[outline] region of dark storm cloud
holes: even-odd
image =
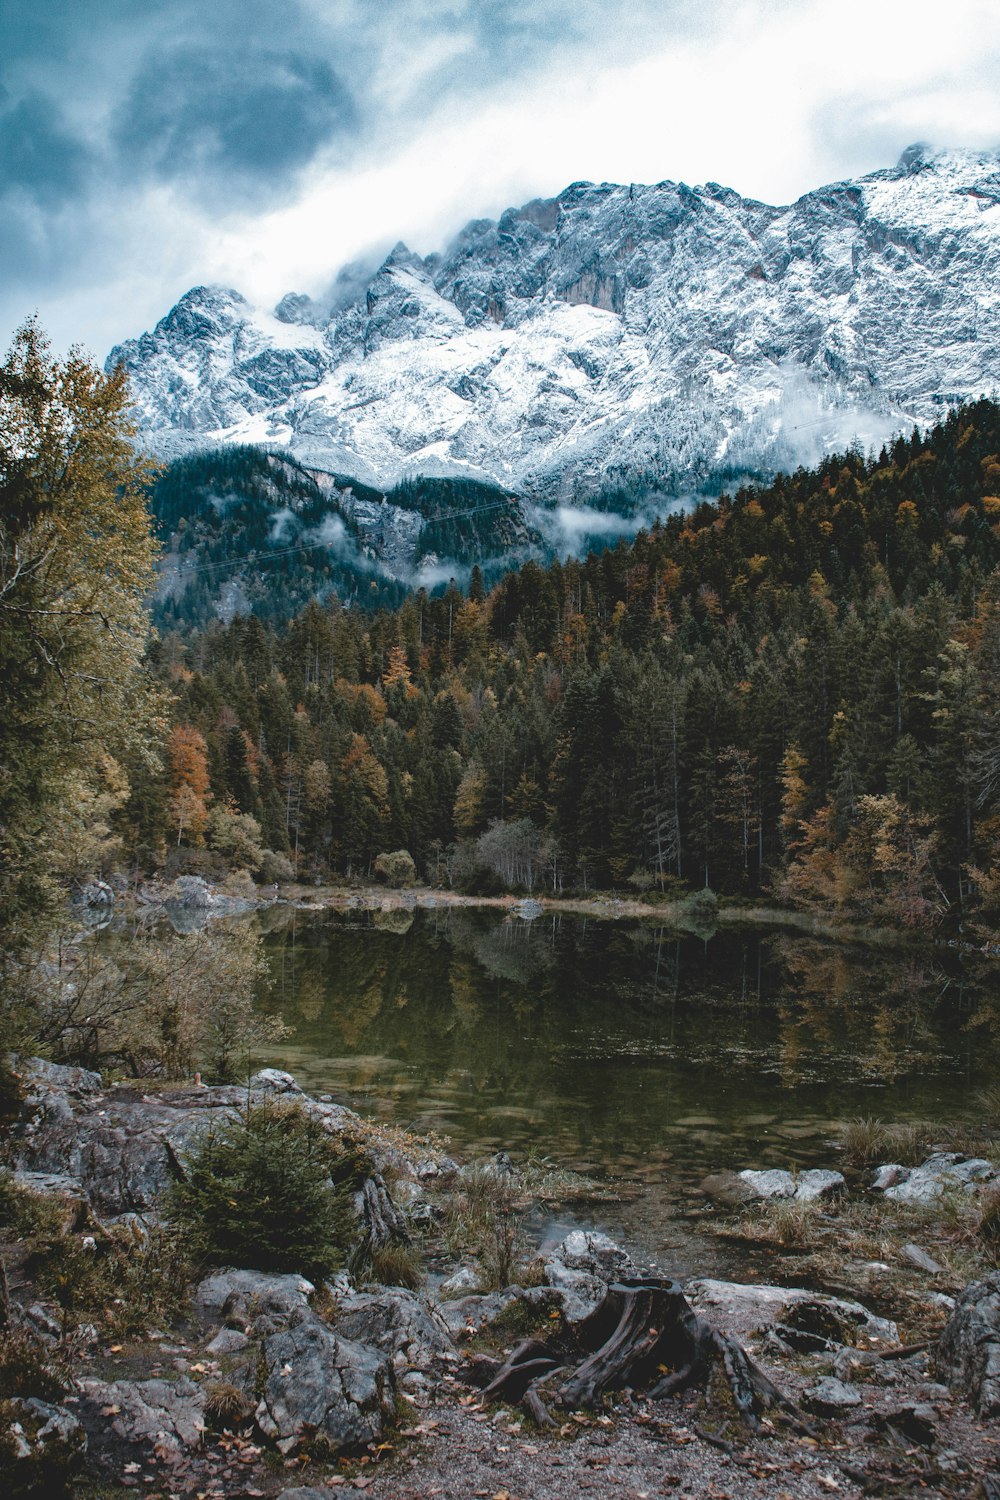
[[[358,130],[359,112],[345,87],[327,61],[286,52],[282,54],[252,46],[210,54],[189,45],[144,60],[117,115],[113,138],[124,162],[162,178],[186,181],[193,189],[217,193],[222,186],[229,193],[282,178],[310,161],[322,146]]]
[[[15,103],[0,95],[0,195],[14,193],[41,208],[59,206],[85,186],[92,163],[91,154],[65,125],[53,100],[33,91]]]

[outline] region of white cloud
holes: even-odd
[[[564,13],[554,1],[535,7],[537,25],[552,9],[552,38],[539,33],[537,66],[492,74],[474,4],[453,0],[451,26],[441,24],[441,6],[410,7],[425,30],[385,30],[377,61],[362,84],[371,93],[375,123],[347,161],[342,141],[316,157],[290,202],[256,212],[207,213],[179,186],[109,190],[98,216],[90,210],[86,252],[64,270],[57,294],[54,278],[0,297],[0,324],[10,327],[36,304],[58,346],[80,337],[102,357],[111,343],[151,325],[188,286],[204,280],[230,284],[267,306],[291,289],[321,295],[341,265],[369,249],[404,239],[423,254],[440,247],[467,220],[537,196],[552,196],[573,180],[722,182],[746,195],[780,203],[831,180],[890,165],[909,142],[988,146],[1000,142],[1000,7],[982,0],[956,0],[946,9],[924,0],[792,0],[704,6],[697,27],[686,9],[648,30],[644,56],[624,7],[584,7],[579,36],[565,41],[554,24]],[[333,13],[324,0],[310,0],[325,25]],[[369,13],[364,0],[354,0],[356,25]]]

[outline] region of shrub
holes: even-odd
[[[378,855],[375,861],[374,870],[376,878],[393,887],[404,888],[412,886],[416,879],[416,868],[414,860],[408,851],[404,849]]]
[[[336,1269],[353,1234],[354,1222],[347,1191],[332,1182],[340,1166],[335,1148],[318,1123],[297,1109],[270,1104],[250,1107],[207,1136],[185,1164],[186,1177],[169,1191],[166,1208],[174,1223],[186,1233],[192,1252],[206,1262],[321,1277]]]

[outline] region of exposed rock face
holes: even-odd
[[[15,1164],[20,1174],[36,1174],[27,1184],[44,1189],[44,1177],[54,1174],[55,1190],[75,1192],[101,1218],[154,1211],[157,1198],[178,1174],[178,1164],[206,1131],[235,1115],[248,1101],[247,1087],[184,1088],[168,1093],[144,1096],[113,1089],[102,1092],[99,1074],[33,1060],[17,1064],[29,1083],[29,1117],[15,1142]],[[266,1069],[250,1081],[249,1100],[257,1104],[277,1093],[292,1096],[334,1136],[361,1122],[353,1112],[335,1104],[316,1101],[303,1094],[290,1075]],[[409,1167],[401,1153],[386,1149],[386,1160],[405,1170]]]
[[[438,1309],[408,1290],[396,1287],[379,1287],[376,1291],[352,1292],[338,1299],[335,1328],[339,1336],[373,1346],[392,1356],[403,1355],[410,1364],[424,1366],[436,1357],[453,1358],[455,1351],[447,1326]]]
[[[698,1279],[687,1284],[685,1292],[692,1306],[736,1336],[741,1337],[786,1325],[836,1343],[853,1344],[863,1337],[867,1342],[898,1343],[898,1330],[894,1322],[877,1317],[859,1302],[815,1293],[805,1289],[760,1285],[747,1285],[710,1279]]]
[[[153,330],[112,350],[108,365],[126,364],[146,439],[166,455],[213,440],[282,445],[316,467],[385,485],[406,473],[465,474],[555,497],[585,496],[614,475],[639,480],[665,493],[686,492],[722,469],[764,471],[810,462],[858,437],[865,447],[916,421],[930,422],[952,401],[990,391],[1000,364],[1000,328],[992,296],[1000,265],[1000,158],[993,152],[911,150],[892,168],[818,189],[786,207],[765,206],[722,186],[573,184],[558,196],[468,224],[444,253],[423,259],[398,245],[369,281],[348,288],[331,313],[296,295],[283,298],[276,317],[259,313],[237,291],[200,287],[190,290]]]
[[[945,1329],[937,1349],[937,1364],[940,1375],[961,1392],[981,1417],[1000,1416],[1000,1271],[968,1286],[961,1295]]]
[[[391,1357],[383,1352],[339,1336],[312,1313],[304,1313],[295,1325],[263,1339],[260,1355],[267,1373],[255,1416],[261,1431],[287,1453],[296,1447],[301,1437],[316,1433],[340,1449],[377,1440],[392,1412],[394,1389]],[[248,1373],[246,1390],[256,1394],[259,1374],[253,1363]]]
[[[197,1447],[201,1443],[204,1426],[204,1395],[201,1387],[187,1377],[174,1380],[153,1379],[139,1382],[86,1380],[80,1382],[83,1400],[110,1422],[115,1433],[125,1441],[157,1447],[161,1455],[179,1459],[185,1450]]]

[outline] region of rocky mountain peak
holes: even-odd
[[[326,305],[292,293],[268,316],[224,288],[195,288],[150,332],[113,350],[109,361],[126,363],[147,435],[164,454],[195,444],[248,441],[285,445],[309,463],[389,484],[408,474],[453,474],[516,486],[540,498],[580,499],[623,480],[662,493],[690,492],[731,475],[809,462],[852,441],[876,446],[895,430],[937,417],[943,406],[992,389],[1000,362],[1000,323],[993,291],[1000,269],[1000,157],[990,152],[937,151],[915,144],[894,167],[817,189],[788,206],[763,205],[721,185],[573,183],[561,193],[466,225],[440,255],[423,258],[399,243],[376,269],[346,268]]]

